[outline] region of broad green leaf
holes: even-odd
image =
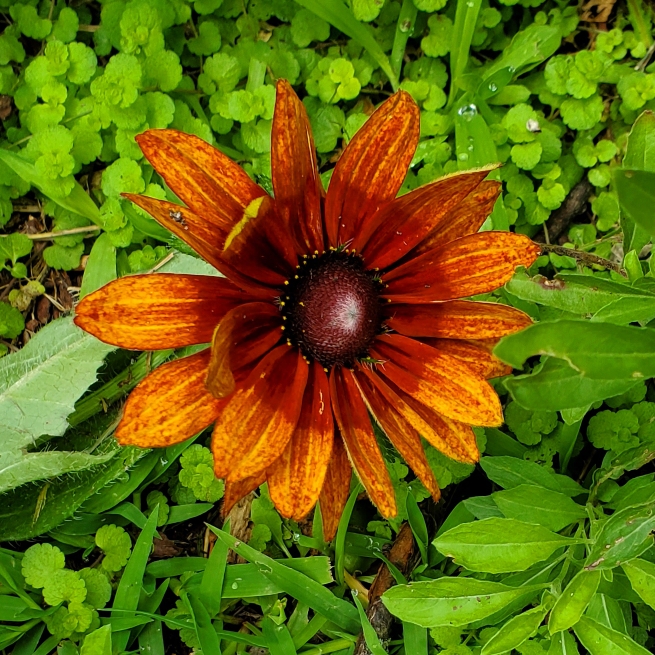
[[[227,545],[236,553],[252,563],[256,564],[260,572],[294,598],[308,605],[317,612],[344,629],[354,633],[358,632],[360,627],[358,615],[356,608],[332,594],[329,590],[299,572],[292,570],[241,542],[219,529],[209,526],[212,531]]]
[[[619,602],[610,596],[605,595],[601,593],[596,593],[593,597],[584,615],[594,620],[609,628],[628,635],[628,630],[622,608]]]
[[[572,635],[567,631],[558,633],[552,636],[550,647],[548,651],[548,655],[579,655],[577,643]]]
[[[112,651],[111,625],[105,625],[100,628],[88,634],[84,639],[84,641],[80,651],[80,655],[111,655]]]
[[[80,184],[76,180],[70,194],[63,196],[52,193],[46,181],[42,179],[36,170],[34,164],[14,153],[4,149],[0,148],[0,159],[20,177],[39,189],[45,195],[63,208],[87,218],[96,224],[102,226],[102,220],[99,209]]]
[[[506,518],[513,518],[529,523],[536,523],[556,532],[576,521],[586,518],[586,510],[566,495],[534,485],[521,485],[508,490],[493,493],[492,498]]]
[[[602,575],[600,570],[588,571],[582,568],[571,580],[557,600],[551,612],[548,623],[548,627],[551,634],[567,630],[577,623],[596,593]]]
[[[392,68],[388,58],[380,46],[370,28],[357,20],[347,6],[340,0],[322,0],[318,2],[311,0],[298,0],[298,3],[332,25],[337,29],[351,38],[368,51],[369,55],[377,62],[387,76],[394,90],[398,89],[398,79]]]
[[[655,114],[649,110],[643,112],[633,124],[628,137],[626,152],[622,162],[623,168],[655,172]]]
[[[655,500],[655,474],[651,473],[633,478],[627,482],[616,491],[607,505],[614,510],[620,510],[631,506],[644,504]]]
[[[489,518],[455,527],[434,540],[433,544],[439,552],[454,559],[456,563],[472,571],[499,573],[522,571],[536,563],[546,559],[557,549],[580,542],[581,540],[561,536],[541,526],[521,522],[513,519]]]
[[[573,497],[581,494],[586,493],[584,488],[567,476],[556,474],[550,470],[535,463],[509,456],[500,456],[498,457],[483,457],[479,463],[489,478],[504,489],[511,489],[520,485],[535,485]]]
[[[652,208],[655,201],[655,172],[620,168],[616,168],[613,172],[613,178],[619,201],[621,212],[650,234],[655,234],[655,219],[653,215]]]
[[[653,538],[651,533],[655,528],[655,505],[644,506],[630,507],[614,513],[602,526],[595,539],[585,563],[586,568],[611,569],[640,555],[653,545]]]
[[[511,651],[519,646],[526,640],[535,635],[544,618],[548,611],[548,607],[544,606],[539,606],[516,616],[502,626],[500,629],[482,648],[481,655],[500,655]]]
[[[28,255],[32,251],[33,241],[23,234],[17,232],[7,235],[0,236],[0,271],[8,260],[13,264],[21,257]]]
[[[68,427],[66,418],[73,412],[75,402],[96,379],[96,373],[105,356],[114,349],[76,327],[70,319],[60,319],[43,328],[22,350],[0,359],[0,492],[7,491],[25,483],[87,468],[105,462],[108,456],[95,456],[84,453],[50,451],[34,453],[25,452],[43,435],[62,436]]]
[[[586,648],[590,655],[648,655],[649,651],[638,644],[626,635],[611,629],[585,616],[584,615],[574,627],[574,632],[584,647]]]
[[[477,519],[482,519],[494,517],[499,517],[501,518],[505,516],[496,504],[494,500],[491,496],[476,496],[462,501],[467,510]]]
[[[650,329],[574,320],[537,323],[516,334],[503,338],[494,350],[495,356],[519,369],[529,357],[536,355],[547,355],[564,360],[586,377],[602,380],[622,379],[627,380],[637,380],[655,376],[655,331]]]
[[[80,298],[100,288],[117,277],[116,264],[116,248],[114,247],[108,234],[103,233],[96,240],[91,250],[85,267],[84,274],[80,291]]]
[[[413,655],[428,655],[428,634],[426,628],[407,621],[403,622],[403,642],[405,650],[405,653],[410,653]]]
[[[398,585],[385,592],[382,599],[388,610],[403,621],[408,621],[424,627],[451,626],[461,626],[487,617],[497,612],[513,601],[530,592],[537,592],[545,587],[545,583],[516,588],[495,582],[463,577],[445,577],[433,581],[411,583],[407,585]],[[529,597],[524,604],[529,602]]]
[[[512,376],[505,379],[504,384],[514,400],[524,408],[539,411],[581,410],[581,405],[586,406],[598,401],[626,392],[638,382],[634,380],[624,379],[603,380],[587,378],[579,371],[571,367],[564,360],[547,357],[543,363],[538,365],[530,374]]]
[[[633,559],[620,565],[628,578],[633,589],[646,604],[655,609],[655,564],[649,561],[641,559]]]

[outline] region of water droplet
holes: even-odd
[[[472,120],[476,116],[478,112],[478,107],[474,104],[470,104],[462,106],[458,110],[458,114],[467,120]]]
[[[352,592],[354,596],[358,596],[359,595],[359,591],[357,589],[353,589]]]
[[[469,157],[470,156],[466,153],[459,153],[458,155],[458,159],[461,161],[467,161]]]
[[[495,83],[491,82],[490,84],[489,82],[488,88],[491,92],[495,93],[498,89],[498,87]]]
[[[238,589],[238,585],[237,582],[233,582],[231,586],[231,587],[233,590],[237,590]]]
[[[164,458],[160,458],[160,462],[162,466],[163,466],[167,465],[168,461],[168,460]]]

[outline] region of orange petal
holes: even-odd
[[[332,450],[334,431],[334,422],[330,403],[328,378],[321,365],[315,361],[310,366],[309,376],[303,399],[303,404],[297,427],[281,456],[270,466],[267,473],[270,496],[279,512],[285,517],[300,520],[308,514],[319,498],[330,459]]]
[[[442,415],[469,425],[486,426],[499,426],[503,422],[501,407],[498,397],[490,385],[456,358],[410,338],[399,335],[384,335],[377,337],[370,355],[384,363],[377,366],[377,373],[387,378],[415,400]]]
[[[227,313],[216,328],[213,335],[210,361],[206,383],[207,388],[216,398],[224,398],[235,390],[235,382],[233,371],[261,357],[276,345],[282,336],[280,312],[272,303],[244,303]]]
[[[386,268],[403,257],[444,222],[450,223],[452,214],[472,190],[476,188],[489,173],[489,168],[457,173],[423,186],[392,201],[369,222],[366,230],[356,237],[353,246],[362,253],[368,268]]]
[[[482,378],[489,379],[510,374],[513,368],[505,364],[495,357],[485,345],[471,341],[451,339],[422,339],[424,343],[463,362],[469,369]]]
[[[322,252],[324,248],[321,208],[322,187],[318,171],[314,142],[306,109],[287,80],[278,80],[272,130],[271,147],[271,161],[272,181],[276,207],[281,218],[305,253]]]
[[[228,235],[222,255],[222,259],[235,269],[249,277],[270,286],[281,286],[293,273],[298,260],[293,242],[276,212],[274,201],[267,196],[255,200],[246,210],[242,219]]]
[[[242,217],[247,206],[256,198],[266,195],[265,191],[251,180],[244,170],[218,150],[198,137],[170,129],[148,130],[135,138],[146,158],[173,191],[193,212],[209,221],[212,225],[221,226],[221,231],[227,233]]]
[[[341,438],[337,432],[334,439],[331,458],[329,463],[320,497],[320,506],[322,518],[324,541],[331,542],[336,534],[339,522],[348,498],[352,473],[351,465]]]
[[[384,297],[397,302],[427,302],[461,298],[492,291],[505,284],[511,277],[518,266],[529,267],[541,253],[540,247],[524,235],[506,232],[483,232],[461,238],[437,249],[429,251],[390,271],[384,278],[384,282],[389,284]]]
[[[252,298],[226,279],[210,276],[167,274],[125,276],[111,282],[83,299],[76,307],[75,323],[101,340],[127,349],[150,350],[166,349],[211,342],[214,328],[228,311]]]
[[[205,388],[204,383],[209,362],[209,348],[193,355],[164,364],[149,375],[132,391],[125,405],[122,418],[114,434],[121,445],[134,445],[146,448],[168,446],[181,442],[198,433],[214,422],[227,401],[215,399]]]
[[[216,423],[212,438],[212,445],[216,477],[237,481],[255,475],[270,465],[283,452],[297,425],[309,368],[297,349],[283,345],[269,352],[255,368],[244,383],[226,401],[226,405]]]
[[[419,254],[443,245],[461,237],[476,233],[493,210],[494,206],[502,188],[500,183],[492,180],[484,181],[450,212],[446,220],[441,222],[417,247],[413,254]]]
[[[222,509],[222,516],[227,516],[237,502],[243,498],[248,494],[259,487],[266,479],[265,471],[261,471],[259,475],[252,476],[236,482],[226,481]]]
[[[396,516],[397,512],[395,493],[388,471],[375,437],[367,410],[351,371],[345,368],[333,368],[330,378],[330,393],[334,414],[345,444],[349,457],[356,472],[363,484],[369,496],[382,515],[387,518]]]
[[[417,337],[431,337],[457,339],[497,339],[525,328],[532,324],[530,317],[517,309],[496,303],[455,300],[430,304],[392,304],[386,309],[391,316],[384,321],[388,327],[406,336]]]
[[[419,109],[409,94],[400,90],[381,105],[355,135],[337,162],[329,186],[325,203],[325,221],[330,246],[346,244],[358,234],[378,210],[395,198],[404,180],[418,143],[420,115]]]
[[[387,396],[383,395],[368,377],[377,376],[378,385],[384,384],[375,373],[367,369],[361,367],[354,374],[361,391],[372,413],[383,430],[404,459],[431,494],[435,500],[439,500],[440,494],[439,487],[425,455],[418,432],[403,415],[398,406],[404,405],[402,400],[390,390]],[[396,396],[392,400],[389,396]]]

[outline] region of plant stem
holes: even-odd
[[[570,257],[576,260],[576,262],[591,266],[596,265],[616,272],[625,277],[626,277],[626,272],[620,265],[593,254],[556,245],[540,244],[543,253],[552,252],[558,255]]]
[[[93,225],[94,226],[84,226],[61,231],[38,233],[40,234],[26,234],[27,237],[32,240],[51,240],[60,237],[83,233],[95,232],[101,230],[101,227]]]

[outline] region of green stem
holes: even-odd
[[[397,78],[400,79],[402,64],[407,42],[409,37],[413,30],[418,12],[413,0],[403,0],[397,23],[396,29],[390,61],[391,67]]]
[[[324,643],[308,650],[302,651],[301,655],[324,655],[330,653],[334,653],[349,648],[354,642],[348,639],[343,638]]]
[[[647,48],[650,48],[653,43],[653,41],[650,30],[650,18],[647,14],[641,1],[642,0],[627,0],[630,18],[634,28],[639,35],[641,40]]]

